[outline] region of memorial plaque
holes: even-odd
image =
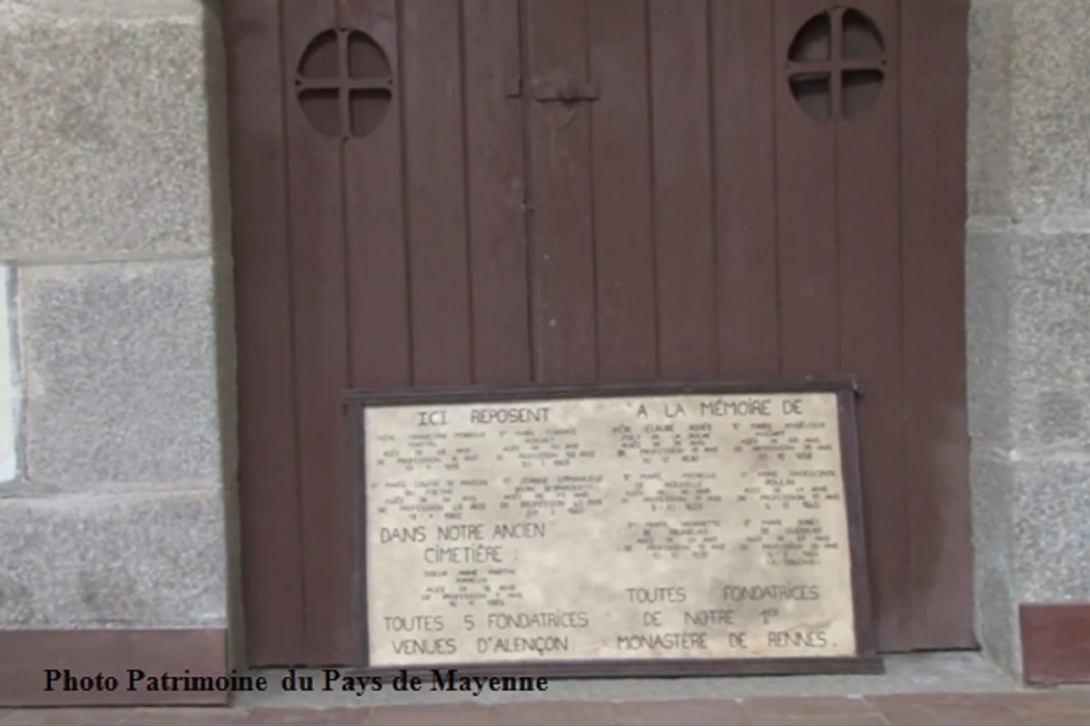
[[[575,674],[776,673],[795,671],[870,671],[881,666],[873,655],[862,545],[852,385],[807,383],[766,387],[662,386],[637,389],[534,389],[509,392],[412,392],[380,395],[350,394],[361,499],[360,617],[366,630],[364,661],[374,669],[456,666]]]

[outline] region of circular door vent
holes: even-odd
[[[317,132],[325,136],[347,139],[364,137],[376,130],[384,119],[393,97],[393,80],[391,68],[386,54],[373,38],[362,31],[348,28],[336,28],[320,32],[307,46],[299,62],[295,82],[298,101],[308,121]]]
[[[839,7],[810,18],[798,31],[789,50],[788,79],[792,94],[803,111],[817,122],[859,118],[873,107],[881,94],[886,72],[886,49],[882,34],[872,19],[854,8]]]

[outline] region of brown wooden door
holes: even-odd
[[[250,660],[257,665],[354,663],[358,658],[352,587],[355,526],[340,396],[344,389],[506,384],[770,378],[855,373],[866,389],[859,408],[868,545],[879,642],[884,651],[973,647],[967,468],[963,288],[966,3],[947,0],[856,0],[846,9],[827,0],[240,0],[227,5],[238,323],[243,590]]]

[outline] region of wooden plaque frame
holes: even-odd
[[[801,380],[750,382],[656,383],[625,385],[600,384],[560,386],[480,387],[373,391],[357,390],[344,392],[343,401],[347,412],[355,506],[355,621],[357,625],[357,673],[390,677],[399,673],[420,674],[456,669],[460,676],[537,676],[574,678],[712,676],[859,673],[881,673],[885,666],[876,651],[863,525],[855,401],[860,386],[851,378],[809,378]],[[366,503],[363,414],[367,408],[428,404],[493,404],[519,401],[689,395],[792,394],[833,393],[837,398],[841,466],[849,541],[855,644],[854,656],[727,659],[615,659],[567,661],[482,661],[396,667],[370,667],[369,660],[366,555]]]

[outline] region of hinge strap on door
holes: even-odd
[[[593,101],[599,99],[599,92],[596,84],[585,82],[577,82],[567,79],[558,80],[546,79],[539,79],[534,82],[534,100],[540,102],[549,102],[556,101],[568,103],[584,101]]]
[[[520,74],[509,78],[505,81],[504,93],[505,97],[515,99],[522,97],[522,92],[523,80]]]

